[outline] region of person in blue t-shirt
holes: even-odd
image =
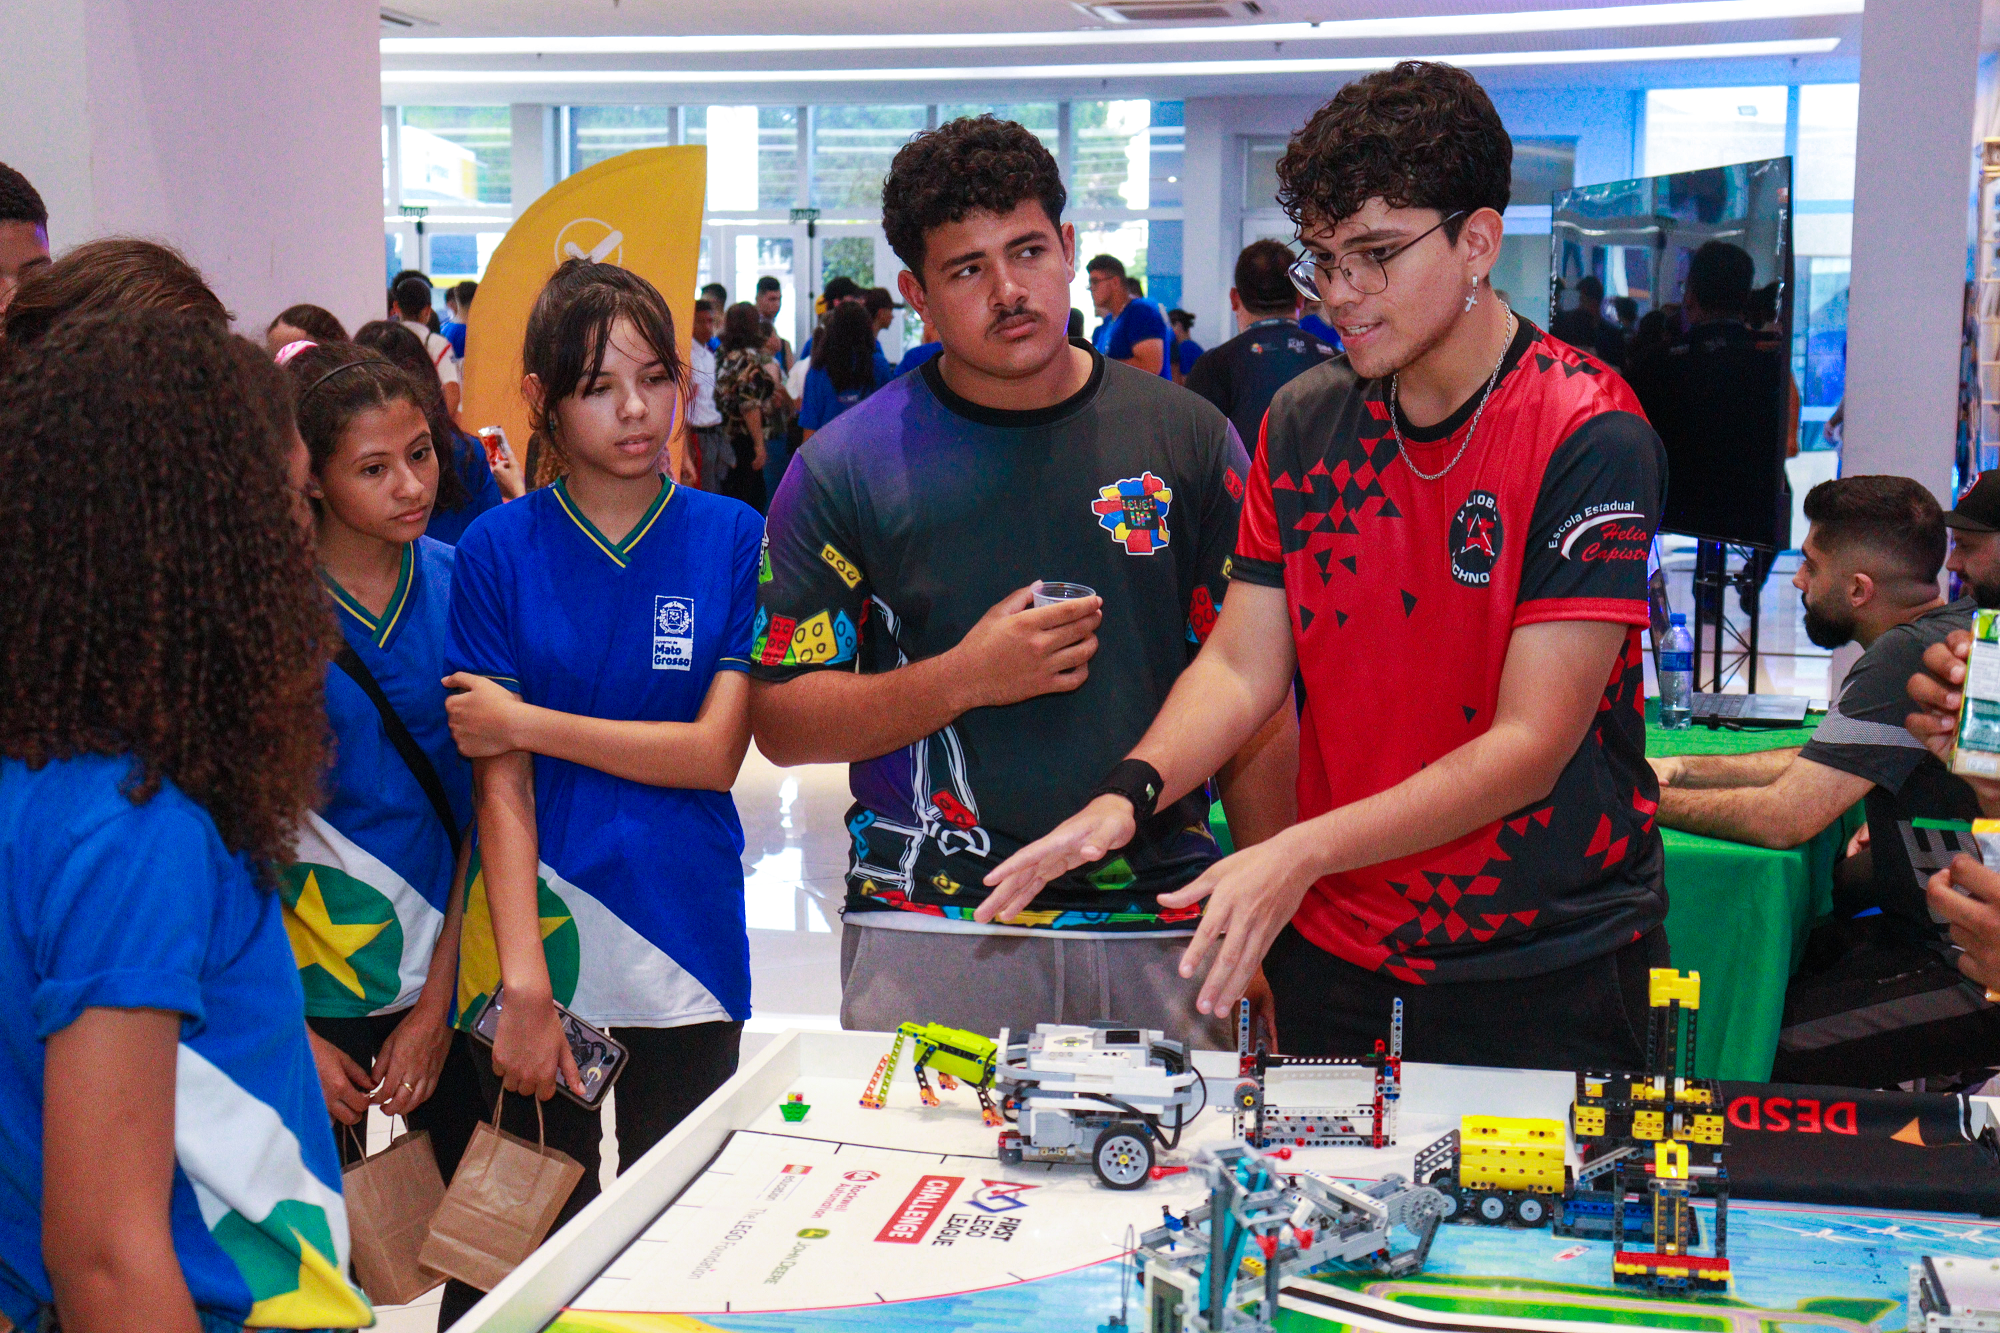
[[[440,324],[439,331],[452,345],[454,353],[462,362],[465,356],[466,338],[466,322],[469,316],[469,311],[478,283],[467,279],[447,288],[445,301],[448,318]]]
[[[916,369],[942,351],[943,344],[938,338],[933,325],[927,320],[922,323],[922,342],[906,351],[895,369],[894,376],[898,377]]]
[[[463,901],[460,889],[471,816],[470,770],[449,733],[442,679],[454,551],[423,534],[442,474],[426,382],[363,347],[337,346],[303,348],[284,362],[295,387],[300,433],[310,452],[320,576],[334,606],[347,652],[326,671],[326,711],[336,746],[324,803],[309,815],[281,883],[286,923],[305,991],[308,1028],[329,1112],[338,1124],[359,1126],[371,1102],[430,1134],[441,1173],[448,1181],[485,1111],[470,1053],[451,1022]],[[404,755],[363,680],[373,683],[421,753],[421,773]],[[336,1132],[345,1163],[360,1157],[358,1136]],[[478,1296],[467,1286],[457,1298],[467,1308]]]
[[[1155,303],[1133,296],[1127,286],[1124,265],[1115,256],[1100,253],[1085,265],[1093,302],[1100,316],[1107,316],[1099,349],[1106,357],[1171,379],[1167,356],[1170,333],[1160,308]]]
[[[1171,353],[1172,378],[1176,384],[1184,384],[1186,376],[1205,349],[1191,338],[1196,317],[1193,313],[1177,308],[1168,312],[1168,321],[1174,337]]]
[[[871,318],[864,306],[845,302],[833,311],[805,379],[799,422],[805,439],[872,394],[885,380],[879,372]]]
[[[647,280],[619,267],[574,259],[560,267],[536,300],[523,341],[524,392],[553,482],[475,521],[457,548],[447,655],[450,723],[460,750],[472,759],[478,839],[468,890],[459,979],[461,1023],[470,1026],[505,987],[486,1087],[549,1099],[559,1078],[579,1086],[554,1004],[610,1032],[631,1051],[615,1097],[620,1161],[632,1164],[732,1073],[751,999],[739,819],[729,793],[749,742],[747,669],[763,525],[755,511],[735,499],[681,487],[660,475],[688,380],[666,303]],[[547,1142],[584,1164],[584,1175],[560,1216],[567,1218],[598,1192],[600,1116],[559,1099],[544,1106]],[[527,1096],[504,1101],[502,1125],[532,1138],[539,1119]]]
[[[289,392],[267,354],[202,314],[126,307],[67,318],[12,351],[0,383],[0,462],[11,496],[0,573],[15,592],[0,608],[7,679],[38,684],[0,693],[0,978],[12,1000],[0,1025],[0,1316],[10,1328],[122,1329],[359,1328],[374,1322],[367,1300],[345,1280],[350,1240],[338,1158],[316,1079],[275,875],[315,794],[326,756],[320,684],[332,631],[295,506]]]
[[[429,523],[423,535],[453,545],[475,517],[505,502],[502,487],[488,462],[484,444],[459,429],[445,410],[442,394],[429,392],[429,386],[436,378],[420,340],[400,321],[372,321],[355,332],[353,343],[380,353],[410,376],[426,395],[422,407],[434,441],[448,441],[452,466],[441,472]],[[520,490],[516,474],[514,490]]]

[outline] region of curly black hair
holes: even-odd
[[[23,221],[46,229],[48,216],[44,201],[30,181],[20,172],[4,163],[0,163],[0,221]]]
[[[882,207],[885,238],[905,265],[922,283],[926,232],[977,211],[1007,214],[1028,198],[1039,202],[1052,224],[1059,225],[1067,194],[1056,159],[1038,137],[1022,125],[986,115],[956,119],[912,138],[895,156],[883,186]]]
[[[1407,61],[1347,84],[1294,135],[1278,165],[1279,203],[1301,231],[1339,223],[1377,197],[1392,208],[1431,208],[1448,215],[1487,208],[1504,212],[1510,199],[1512,141],[1485,91],[1465,70],[1439,62]],[[1445,224],[1445,236],[1455,244],[1464,218]]]
[[[212,320],[159,309],[129,308],[68,317],[10,357],[0,382],[0,521],[10,538],[0,545],[0,577],[14,593],[0,602],[0,753],[34,767],[84,754],[134,757],[127,795],[142,805],[168,780],[209,813],[229,850],[250,853],[267,887],[275,864],[290,859],[299,822],[318,797],[328,747],[322,687],[328,656],[341,639],[316,578],[284,467],[291,429],[288,386],[263,349],[230,335]]]

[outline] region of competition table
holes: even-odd
[[[1180,1212],[1206,1199],[1194,1177],[1172,1175],[1129,1193],[1103,1189],[1086,1166],[1001,1165],[969,1090],[942,1091],[940,1107],[922,1107],[906,1067],[880,1111],[855,1104],[891,1039],[889,1034],[791,1031],[779,1036],[468,1314],[458,1327],[477,1333],[1098,1333],[1128,1282],[1126,1228],[1158,1226],[1163,1205]],[[1730,1297],[1686,1302],[1610,1288],[1611,1244],[1493,1226],[1444,1226],[1422,1275],[1368,1288],[1385,1299],[1486,1314],[1554,1313],[1530,1323],[1454,1320],[1449,1327],[1612,1333],[1633,1325],[1718,1333],[1885,1333],[1903,1329],[1909,1265],[1924,1255],[2000,1257],[2000,1221],[1941,1213],[1758,1202],[1740,1197],[1731,1204],[1728,1245],[1736,1273]],[[1571,1074],[1406,1063],[1394,1146],[1296,1148],[1286,1168],[1358,1180],[1412,1171],[1412,1157],[1470,1113],[1564,1118],[1576,1088]],[[1237,1068],[1234,1053],[1195,1052],[1210,1097],[1168,1163],[1234,1137],[1225,1102]],[[803,1123],[784,1122],[777,1106],[792,1091],[812,1106]],[[1280,1322],[1285,1333],[1335,1333],[1334,1323]],[[1713,1206],[1699,1203],[1704,1237],[1712,1235]],[[1133,1333],[1149,1328],[1145,1307],[1135,1302]],[[1972,1107],[1983,1125],[2000,1104]],[[1408,1320],[1367,1327],[1409,1331]]]

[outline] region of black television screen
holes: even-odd
[[[1791,340],[1791,158],[1780,158],[1570,189],[1553,198],[1551,249],[1551,334],[1603,359],[1624,375],[1665,444],[1669,462],[1668,497],[1661,530],[1776,550],[1789,546],[1790,501],[1783,471],[1787,447],[1796,430],[1789,363]]]

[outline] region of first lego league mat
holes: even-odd
[[[894,1085],[884,1110],[859,1108],[862,1080],[806,1077],[795,1086],[812,1108],[803,1123],[786,1124],[776,1107],[733,1137],[708,1167],[550,1326],[557,1333],[663,1333],[674,1331],[937,1330],[1092,1333],[1118,1315],[1127,1288],[1133,1329],[1148,1327],[1128,1261],[1128,1228],[1143,1232],[1207,1199],[1195,1177],[1175,1174],[1128,1192],[1104,1189],[1087,1166],[999,1163],[969,1091],[944,1092],[942,1107],[924,1108],[908,1080]],[[1611,1284],[1611,1244],[1526,1230],[1456,1224],[1441,1227],[1422,1273],[1400,1279],[1353,1273],[1292,1286],[1277,1326],[1287,1330],[1462,1328],[1591,1330],[1642,1327],[1733,1333],[1829,1333],[1904,1330],[1909,1266],[1925,1255],[2000,1260],[2000,1223],[1959,1216],[1732,1201],[1728,1228],[1735,1283],[1729,1294],[1668,1300]],[[1426,1069],[1410,1066],[1396,1146],[1296,1148],[1286,1167],[1355,1180],[1409,1172],[1414,1152],[1458,1125],[1457,1114],[1424,1114],[1414,1106],[1463,1105],[1488,1093],[1464,1086],[1471,1072],[1505,1090],[1510,1112],[1560,1115],[1572,1084],[1566,1075],[1455,1070],[1451,1095],[1425,1095]],[[1166,1164],[1232,1139],[1229,1115],[1210,1109],[1198,1117]],[[1221,1100],[1223,1080],[1209,1077],[1210,1102]],[[1705,1235],[1714,1210],[1698,1204]]]

